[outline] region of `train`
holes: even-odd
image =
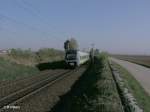
[[[66,50],[65,57],[65,61],[67,65],[74,67],[78,67],[83,64],[87,62],[90,58],[90,57],[89,53],[80,51],[78,50],[68,50],[67,52]]]

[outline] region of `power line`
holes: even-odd
[[[5,19],[12,22],[16,24],[19,24],[25,27],[29,28],[33,30],[38,30],[38,29],[25,23],[18,21],[13,18],[10,17],[3,14],[0,14],[0,18]]]
[[[24,0],[22,0],[23,3],[29,6],[33,9],[38,13],[40,12],[39,9],[35,8],[32,4]]]
[[[40,22],[44,23],[46,25],[51,29],[54,30],[54,27],[49,27],[52,25],[48,22],[47,21],[43,16],[41,16],[40,10],[37,8],[36,8],[30,3],[24,0],[20,0],[22,3],[19,4],[19,2],[15,2],[17,3],[19,7],[23,8],[25,11],[29,13],[33,16],[35,16],[39,18]],[[62,32],[61,33],[61,34],[66,35],[66,33]],[[19,0],[15,0],[17,1]],[[52,32],[52,31],[51,30],[51,32]],[[54,31],[53,30],[53,32],[54,32]],[[57,31],[57,33],[58,33],[58,32]],[[59,33],[60,33],[60,32],[59,31]]]
[[[10,17],[3,14],[0,14],[0,18],[2,18],[0,20],[2,21],[4,19],[12,22],[18,25],[18,24],[23,26],[24,27],[29,28],[31,30],[37,31],[37,32],[42,34],[43,35],[48,34],[46,35],[51,35],[49,33],[41,31],[41,30],[33,26],[27,24],[23,22],[15,20],[15,19]],[[60,39],[59,37],[54,36],[52,37],[49,38],[55,38]],[[63,39],[61,39],[61,40],[62,40]]]
[[[46,18],[42,17],[44,16],[41,16],[40,10],[37,8],[36,8],[30,3],[24,0],[21,0],[23,5],[25,9],[27,9],[29,13],[31,13],[36,16],[39,17],[40,21],[41,19],[43,23],[44,23],[50,28],[54,29],[54,25],[53,27],[49,27],[52,25],[48,22],[47,22]],[[49,21],[49,20],[48,19],[48,21]]]

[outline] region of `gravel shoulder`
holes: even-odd
[[[126,61],[113,58],[110,58],[111,60],[120,65],[129,71],[136,79],[142,86],[150,96],[150,69],[143,66],[139,65]]]

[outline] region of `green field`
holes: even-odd
[[[112,57],[113,57],[124,60],[128,61],[141,65],[148,67],[150,67],[150,56],[138,55],[112,55]]]
[[[39,65],[41,63],[47,63],[49,64],[45,66],[47,66],[51,65],[50,67],[52,66],[51,63],[60,60],[62,60],[64,55],[64,52],[62,51],[51,48],[42,48],[44,49],[39,49],[39,50],[35,52],[36,51],[31,51],[31,49],[25,49],[27,50],[19,49],[11,49],[11,50],[8,54],[0,55],[0,81],[5,80],[13,80],[18,78],[22,78],[26,76],[29,76],[37,74],[39,72],[39,68],[36,66]]]
[[[19,64],[17,64],[13,62],[11,62],[2,58],[0,58],[0,81],[14,80],[15,79],[27,76],[33,75],[38,73],[39,71],[36,67],[32,67]]]
[[[12,62],[14,62],[18,64],[21,64],[31,66],[35,66],[37,64],[45,62],[49,62],[56,61],[64,59],[64,53],[63,51],[51,48],[44,48],[40,49],[37,51],[33,51],[30,49],[21,49],[17,48],[19,49],[11,49],[9,53],[4,55],[0,55],[0,57],[4,57],[3,58]]]

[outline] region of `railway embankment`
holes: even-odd
[[[110,67],[112,72],[112,74],[114,78],[114,80],[116,84],[118,92],[120,96],[121,101],[123,106],[124,111],[127,112],[143,112],[143,110],[138,104],[135,98],[131,92],[132,91],[129,91],[128,87],[125,83],[124,79],[121,77],[119,72],[116,67],[115,67],[111,61],[108,63],[110,63]]]
[[[0,90],[4,90],[0,92],[0,111],[7,111],[24,112],[28,112],[32,110],[32,112],[36,112],[39,111],[41,112],[50,111],[53,106],[59,101],[59,97],[69,91],[71,87],[79,78],[86,69],[86,67],[84,66],[77,69],[71,70],[62,69],[58,70],[52,70],[44,71],[40,74],[35,76],[30,77],[26,77],[25,79],[20,80],[17,82],[12,82],[11,84],[7,84],[0,86]],[[14,107],[18,107],[20,108],[14,109],[12,108]]]
[[[43,89],[39,92],[38,92],[35,94],[30,96],[18,103],[17,104],[18,106],[19,104],[21,108],[20,111],[23,112],[24,112],[32,110],[33,112],[37,112],[38,111],[43,112],[50,111],[55,104],[56,106],[56,103],[60,100],[60,96],[64,95],[65,94],[69,91],[70,91],[71,87],[79,78],[85,70],[86,68],[84,67],[82,68],[81,68],[76,71],[72,71],[68,74],[69,75],[51,85]]]
[[[71,89],[72,90],[63,96],[61,96],[61,99],[59,103],[53,108],[51,112],[95,112],[123,112],[123,110],[120,98],[117,90],[116,85],[112,76],[112,75],[111,71],[107,62],[107,58],[105,56],[101,56],[97,58],[95,58],[94,64],[91,65],[83,74],[79,80],[75,83]]]
[[[124,68],[120,65],[116,63],[113,61],[111,61],[112,69],[114,70],[112,70],[116,76],[117,78],[117,82],[120,89],[120,93],[121,93],[124,105],[126,107],[126,111],[129,112],[127,111],[136,112],[138,109],[138,112],[142,112],[140,111],[146,112],[150,112],[150,97],[149,95],[140,84],[131,73]]]

